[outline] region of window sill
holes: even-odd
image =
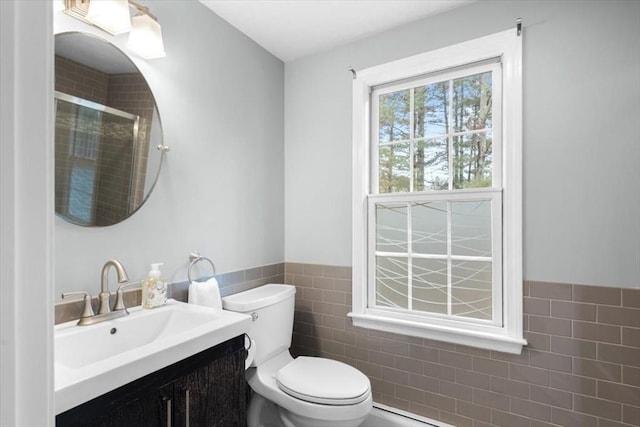
[[[369,314],[361,314],[349,313],[348,316],[352,318],[354,326],[411,336],[425,338],[457,344],[512,354],[520,354],[523,346],[527,345],[527,340],[520,338],[516,338],[498,334],[492,334],[484,332],[472,331],[467,329],[447,327],[391,318]]]

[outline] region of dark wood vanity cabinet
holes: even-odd
[[[246,355],[243,336],[239,336],[144,377],[58,415],[56,419],[56,426],[147,427],[217,427],[246,426],[246,386],[244,374],[244,362]]]

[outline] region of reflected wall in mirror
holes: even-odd
[[[95,36],[76,32],[57,34],[55,38],[55,95],[56,109],[55,140],[55,212],[68,222],[83,226],[106,226],[119,223],[134,213],[147,200],[157,181],[164,151],[158,148],[162,143],[162,133],[159,115],[153,95],[144,77],[126,54],[108,42]]]

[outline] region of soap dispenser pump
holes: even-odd
[[[142,307],[148,309],[158,307],[164,305],[167,299],[167,283],[165,278],[161,277],[161,273],[159,267],[164,263],[153,263],[149,272],[149,276],[142,281]]]

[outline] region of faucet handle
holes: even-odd
[[[123,310],[127,312],[126,306],[124,304],[123,289],[127,287],[140,284],[140,282],[129,282],[131,283],[126,283],[122,284],[117,288],[116,295],[116,300],[115,304],[112,311]]]
[[[70,296],[83,295],[84,305],[82,313],[80,318],[82,319],[92,317],[94,316],[94,314],[91,302],[91,295],[86,291],[77,291],[75,292],[68,292],[62,293],[61,297],[64,299]]]

